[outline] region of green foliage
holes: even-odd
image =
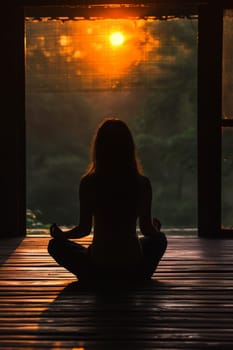
[[[27,209],[26,212],[26,220],[27,228],[38,228],[43,227],[42,221],[41,223],[39,220],[40,215],[41,217],[41,211],[39,210],[31,211],[33,210]]]

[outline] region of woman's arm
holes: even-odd
[[[56,224],[53,224],[50,229],[50,233],[52,237],[61,239],[80,238],[84,237],[90,234],[92,226],[92,211],[90,197],[90,193],[88,193],[88,187],[86,183],[86,181],[81,180],[79,190],[80,213],[80,218],[79,225],[71,229],[66,231],[62,231]]]
[[[68,239],[77,238],[75,239],[81,238],[86,236],[91,232],[85,232],[85,231],[80,229],[80,226],[76,226],[73,228],[69,230],[63,231],[55,222],[50,228],[50,234],[53,238],[62,239]]]
[[[155,218],[154,217],[152,222],[151,212],[152,194],[152,189],[151,184],[148,178],[144,177],[144,182],[142,188],[142,200],[140,207],[139,222],[139,226],[142,234],[146,236],[148,236],[157,235],[160,230],[161,224],[159,220]]]

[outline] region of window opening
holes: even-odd
[[[160,218],[166,232],[196,232],[197,221],[196,136],[197,104],[196,98],[197,72],[197,18],[171,18],[166,21],[152,18],[140,19],[53,20],[46,18],[25,18],[26,76],[27,163],[27,224],[28,232],[37,228],[42,232],[54,221],[61,225],[68,226],[78,223],[78,188],[79,180],[88,163],[91,137],[97,125],[102,118],[110,115],[119,117],[127,122],[133,133],[145,173],[151,180],[153,188],[153,198],[152,215]]]

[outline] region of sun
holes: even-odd
[[[110,36],[109,38],[112,45],[115,46],[119,46],[123,44],[125,39],[123,34],[120,32],[113,32]]]

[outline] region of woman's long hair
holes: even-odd
[[[95,174],[118,174],[133,175],[142,174],[143,172],[138,158],[136,152],[134,141],[131,133],[126,123],[119,119],[112,117],[102,119],[93,138],[91,150],[91,161],[85,175]]]

